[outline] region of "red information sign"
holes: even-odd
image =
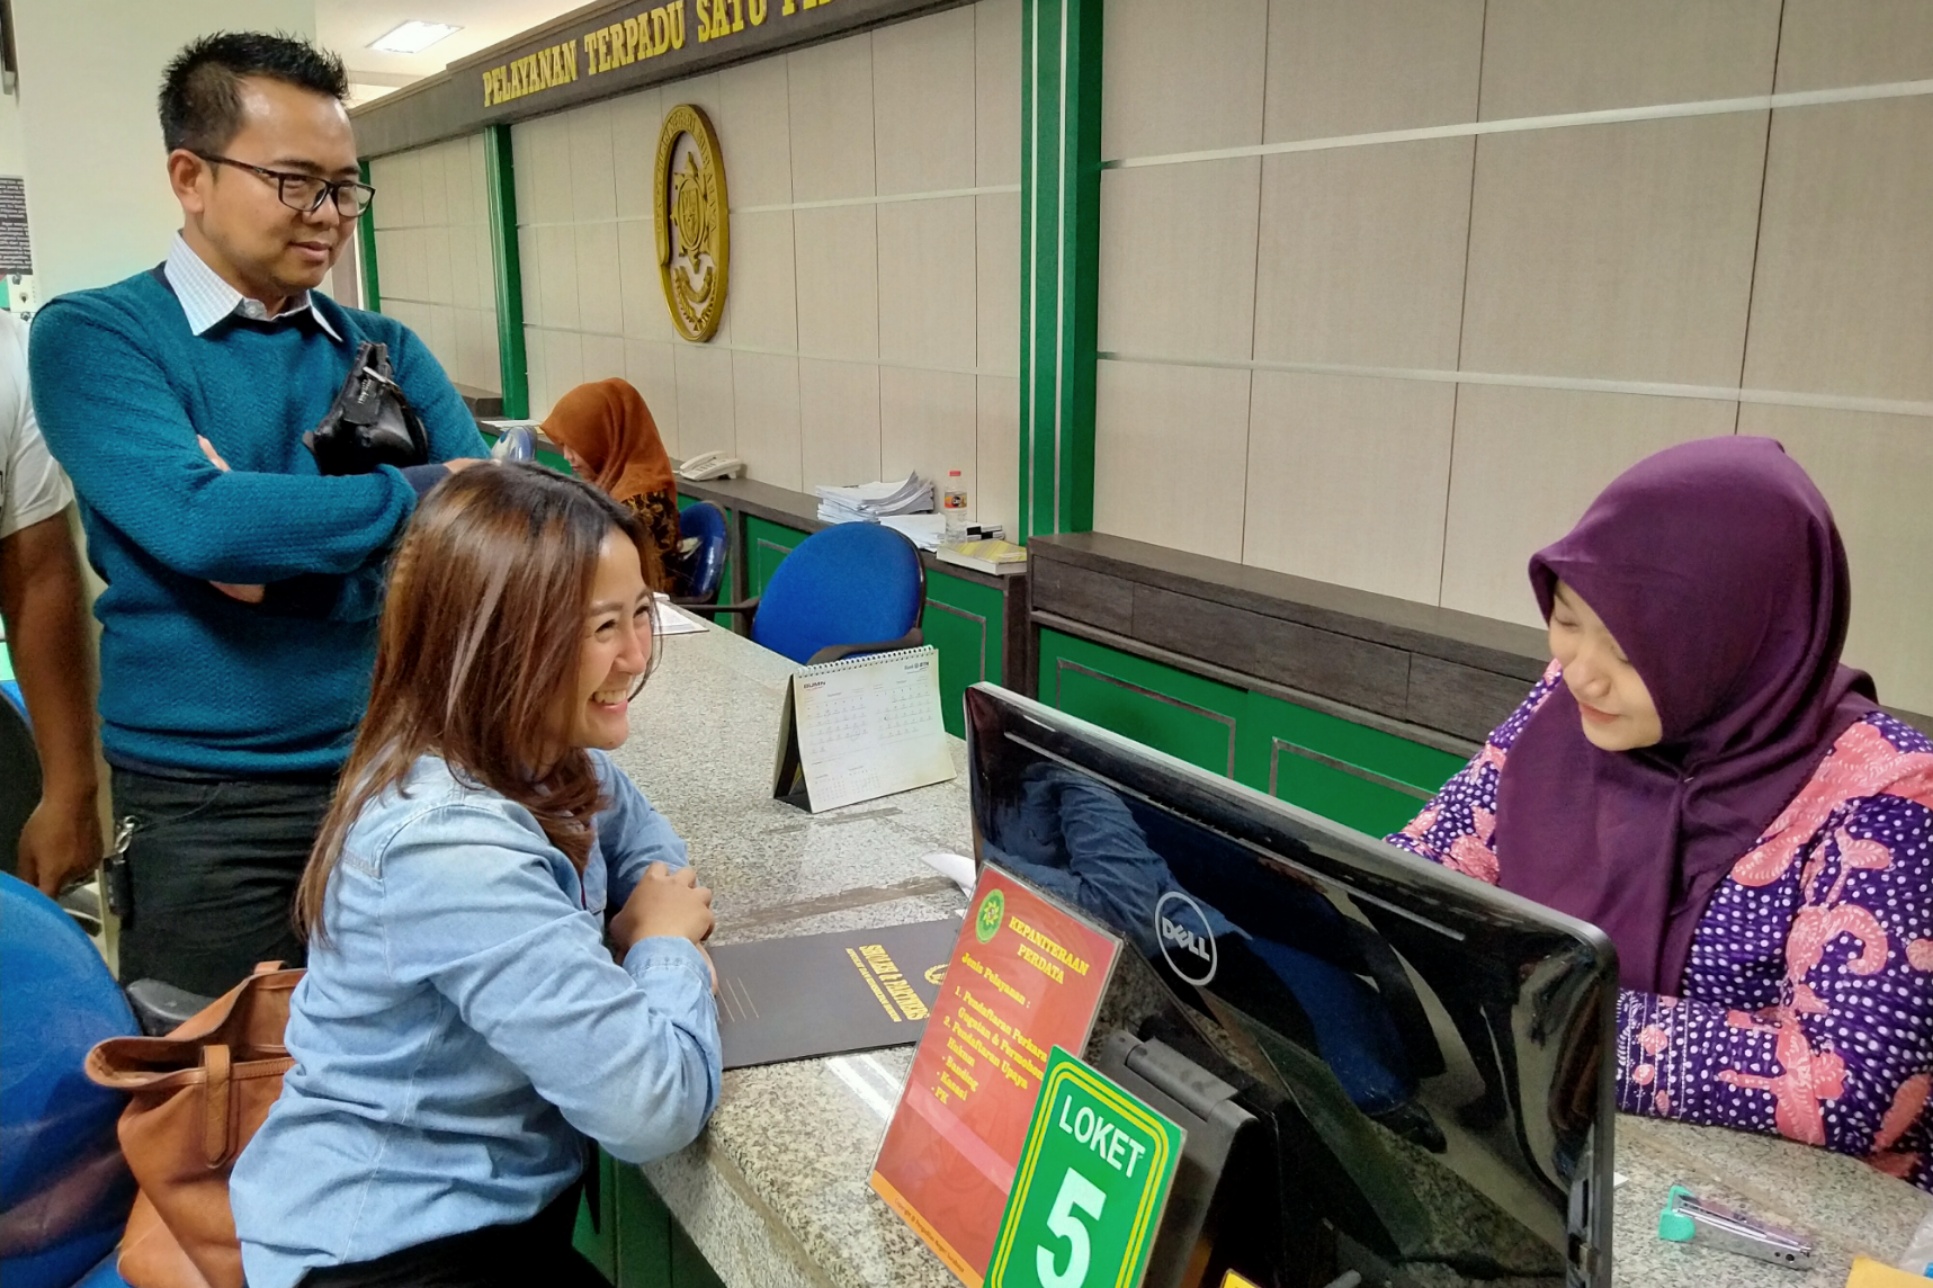
[[[1052,1047],[1084,1050],[1120,941],[1045,899],[1005,872],[985,866],[909,1077],[875,1163],[871,1184],[964,1283],[981,1288]]]

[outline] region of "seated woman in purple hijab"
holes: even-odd
[[[1620,1110],[1772,1134],[1866,1158],[1882,1170],[1933,1190],[1933,789],[1933,739],[1878,709],[1870,677],[1839,664],[1851,602],[1846,555],[1826,502],[1801,468],[1771,439],[1738,437],[1685,443],[1643,460],[1610,485],[1567,537],[1532,557],[1530,579],[1549,624],[1552,667],[1484,748],[1392,842],[1421,856],[1601,926],[1620,955],[1617,1097]]]

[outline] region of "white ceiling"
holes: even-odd
[[[342,55],[349,72],[353,102],[365,102],[389,90],[442,70],[446,65],[584,5],[585,0],[315,0],[318,43]],[[409,19],[458,25],[463,29],[413,56],[368,49],[370,43]]]

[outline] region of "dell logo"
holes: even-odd
[[[1198,987],[1205,987],[1215,978],[1218,961],[1216,942],[1203,909],[1190,895],[1177,890],[1162,895],[1155,906],[1154,917],[1157,940],[1168,966],[1183,980]]]

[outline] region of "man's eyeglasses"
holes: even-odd
[[[230,166],[247,171],[276,185],[281,203],[304,214],[317,212],[325,200],[333,199],[337,211],[345,218],[358,218],[369,206],[375,193],[374,187],[355,181],[331,181],[310,175],[274,170],[214,154],[195,152],[196,156],[209,163]]]

